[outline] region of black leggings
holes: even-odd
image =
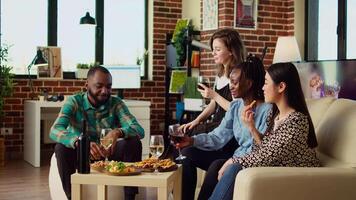
[[[63,188],[68,199],[71,199],[71,185],[70,176],[76,171],[77,167],[77,156],[76,149],[68,148],[62,144],[57,143],[55,147],[55,153],[57,161],[58,170],[62,183]],[[126,139],[118,141],[113,155],[109,157],[109,160],[112,160],[128,162],[133,162],[140,161],[142,157],[142,145],[140,140],[136,137]],[[138,187],[124,187],[125,197],[134,195],[138,193]]]
[[[188,147],[182,150],[182,154],[187,157],[182,163],[183,168],[182,175],[182,199],[187,200],[193,200],[194,198],[197,180],[197,167],[204,170],[208,170],[209,166],[217,159],[228,159],[233,155],[234,151],[237,147],[237,142],[233,139],[226,145],[235,145],[236,148],[228,148],[229,151],[224,150],[212,151],[206,151],[193,147]]]

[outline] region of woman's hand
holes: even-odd
[[[224,173],[224,172],[229,165],[233,164],[233,161],[231,157],[230,159],[228,159],[220,169],[218,173],[218,180],[220,180]]]
[[[244,107],[241,114],[241,119],[244,124],[251,130],[254,128],[254,114],[253,107],[256,101],[253,101],[251,104]]]
[[[241,114],[241,118],[242,122],[246,125],[249,130],[251,135],[256,142],[256,144],[260,145],[262,141],[262,136],[260,132],[258,131],[254,125],[255,124],[254,117],[253,104],[254,106],[255,101],[252,102],[252,103],[244,108]]]
[[[213,99],[214,99],[214,98],[217,94],[214,90],[204,85],[204,84],[199,83],[197,84],[203,88],[204,89],[201,89],[197,88],[197,89],[201,94],[204,98]]]
[[[189,130],[193,129],[195,127],[199,124],[199,121],[198,120],[194,120],[186,124],[181,125],[178,129],[178,131],[183,131],[181,132],[185,133]]]
[[[193,145],[194,141],[194,139],[193,138],[186,135],[185,136],[181,138],[179,142],[175,144],[176,148],[182,148]]]

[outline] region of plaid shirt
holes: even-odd
[[[127,107],[121,99],[116,97],[110,97],[107,103],[97,108],[93,107],[89,102],[87,93],[79,93],[69,97],[65,103],[51,129],[50,134],[51,139],[68,147],[74,148],[74,144],[82,131],[82,120],[86,118],[87,124],[87,133],[90,137],[90,141],[99,142],[99,134],[102,128],[120,128],[123,132],[125,138],[129,137],[138,136],[142,139],[144,136],[144,130],[138,123],[136,119],[129,111]]]

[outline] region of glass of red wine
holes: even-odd
[[[178,124],[172,124],[174,125],[170,125],[168,129],[169,129],[169,133],[171,141],[171,142],[173,145],[182,141],[182,139],[184,136],[184,132],[179,130],[180,125]],[[176,159],[177,161],[181,161],[185,159],[187,157],[182,155],[181,150],[182,149],[178,148],[179,155]]]
[[[198,87],[198,89],[203,90],[205,89],[201,86],[199,84],[202,84],[209,88],[210,86],[210,79],[207,77],[199,76],[198,79],[198,84],[199,82]],[[203,104],[201,107],[205,108],[207,106],[207,102],[205,100]]]
[[[210,79],[207,77],[199,76],[198,79],[198,83],[205,85],[207,87],[211,86],[210,85]],[[204,90],[204,88],[199,85],[198,84],[198,88],[202,90]]]

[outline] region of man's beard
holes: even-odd
[[[88,92],[89,96],[94,100],[96,105],[95,106],[97,107],[105,104],[109,99],[109,94],[106,99],[102,100],[99,100],[97,96],[93,94],[93,93],[89,88]]]

